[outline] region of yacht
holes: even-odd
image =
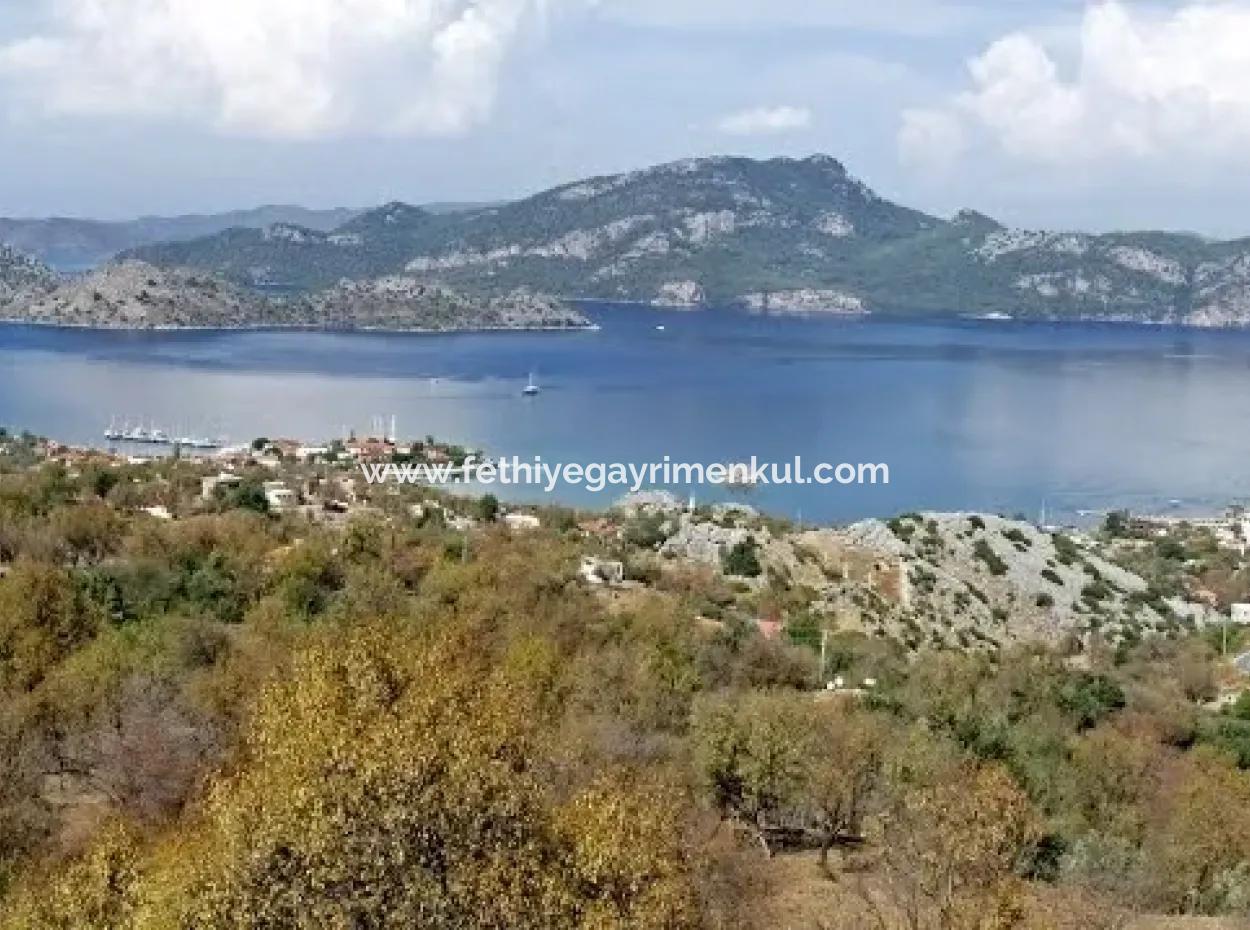
[[[535,396],[540,393],[541,389],[536,382],[532,373],[531,372],[527,386],[522,390],[523,396]]]

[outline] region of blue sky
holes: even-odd
[[[512,197],[574,178],[699,154],[832,154],[885,196],[941,214],[969,205],[1017,225],[1092,229],[1158,227],[1229,236],[1250,232],[1250,0],[1157,3],[904,0],[874,3],[831,0],[283,0],[6,0],[0,14],[0,215],[74,214],[110,217],[223,209],[276,201],[321,206]]]

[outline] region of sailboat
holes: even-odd
[[[524,396],[535,396],[539,394],[541,389],[536,382],[533,374],[531,371],[527,385],[522,392]]]

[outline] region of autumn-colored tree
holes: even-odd
[[[78,646],[95,636],[103,621],[100,609],[89,601],[70,574],[56,567],[34,562],[19,562],[7,576],[0,580],[0,692],[11,690],[28,690],[44,678],[56,663],[62,660]]]
[[[27,876],[6,899],[0,922],[1,930],[135,930],[136,902],[135,896],[141,850],[141,839],[118,821],[103,827],[89,853],[54,870],[39,870]]]
[[[386,927],[682,930],[699,922],[692,873],[684,852],[682,795],[654,780],[605,776],[566,795],[555,791],[538,762],[556,716],[550,694],[553,654],[538,641],[517,641],[498,664],[474,659],[470,640],[450,632],[421,636],[405,624],[376,624],[322,635],[299,655],[289,677],[270,684],[261,695],[237,770],[215,783],[201,811],[177,827],[135,866],[136,876],[83,882],[76,892],[67,882],[76,869],[94,874],[107,847],[97,847],[75,866],[23,891],[14,914],[37,916],[0,920],[4,930],[83,926],[112,930],[172,930],[222,928]]]
[[[841,703],[817,702],[811,694],[779,692],[749,692],[739,697],[718,697],[702,701],[696,708],[693,729],[696,765],[709,799],[719,814],[749,828],[770,855],[774,833],[788,833],[820,847],[822,865],[827,866],[829,852],[838,841],[858,842],[862,822],[882,772],[885,727],[867,714]]]
[[[1029,801],[1001,766],[964,763],[942,779],[901,788],[884,814],[880,886],[864,892],[881,927],[911,930],[1003,930],[1025,926],[1028,918],[1027,895],[1017,873],[1022,859],[1037,836],[1038,823]]]
[[[821,865],[828,870],[829,851],[839,841],[860,842],[864,819],[877,792],[882,778],[887,729],[877,717],[846,704],[834,704],[820,709],[814,721],[811,747],[815,754],[811,760],[802,799],[811,810],[820,836]]]
[[[1228,759],[1205,747],[1169,765],[1160,783],[1157,797],[1151,806],[1156,818],[1151,824],[1144,848],[1155,905],[1178,911],[1209,913],[1250,908],[1250,775],[1237,769]]]
[[[799,803],[807,783],[812,756],[810,701],[800,696],[781,692],[750,692],[741,696],[719,696],[705,700],[695,707],[693,730],[696,769],[711,803],[720,815],[752,831],[767,853],[771,855],[770,834]]]

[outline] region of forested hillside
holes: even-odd
[[[362,214],[330,232],[285,223],[137,249],[131,255],[156,264],[215,271],[249,286],[313,291],[351,279],[406,273],[492,294],[525,287],[568,298],[582,297],[694,305],[742,304],[757,310],[911,315],[995,313],[1037,318],[1167,322],[1215,326],[1250,323],[1250,242],[1215,242],[1191,235],[1150,232],[1093,234],[1012,229],[970,209],[946,220],[895,204],[867,187],[830,156],[762,161],[724,157],[685,160],[629,173],[581,180],[508,204],[444,215],[396,202]]]
[[[301,498],[351,503],[272,513],[263,488],[274,472],[245,466],[231,483],[203,483],[215,473],[189,461],[130,466],[102,455],[61,453],[28,437],[0,436],[0,924],[3,930],[359,927],[498,928],[1089,928],[1179,926],[1180,915],[1248,916],[1250,897],[1250,697],[1218,652],[1222,638],[1175,621],[1157,633],[968,649],[955,642],[914,644],[813,619],[811,594],[745,536],[712,565],[664,546],[671,535],[647,512],[598,515],[541,509],[539,524],[501,520],[498,501],[448,499],[419,488],[392,495],[316,469],[303,474]],[[1182,551],[1177,566],[1220,558]]]

